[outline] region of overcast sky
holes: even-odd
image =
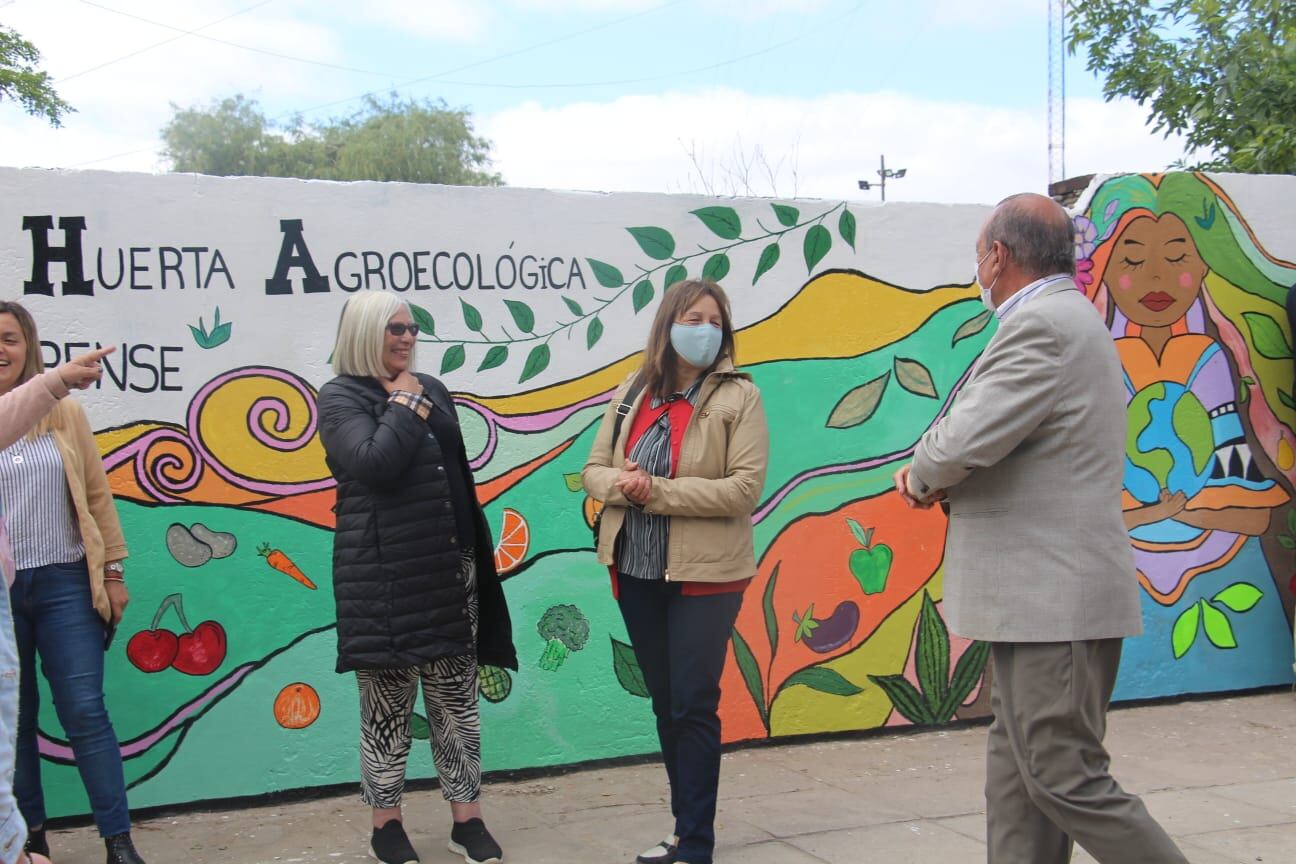
[[[369,0],[363,3],[286,0],[0,0],[0,21],[36,43],[61,95],[79,110],[56,130],[9,102],[0,103],[0,165],[157,172],[166,170],[158,134],[175,105],[190,107],[240,93],[256,99],[271,118],[319,120],[356,111],[365,92],[438,99],[473,112],[476,130],[494,143],[495,167],[510,185],[610,191],[706,192],[876,200],[878,193],[857,190],[858,179],[875,179],[880,156],[908,175],[887,185],[888,201],[992,202],[1015,190],[1043,190],[1047,182],[1047,0],[865,0]],[[1181,146],[1150,131],[1145,110],[1130,102],[1104,103],[1098,83],[1078,56],[1067,61],[1067,174],[1163,169],[1181,155]]]

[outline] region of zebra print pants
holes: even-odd
[[[438,658],[422,665],[403,669],[357,671],[361,711],[361,800],[375,808],[400,807],[411,743],[411,719],[418,690],[421,682],[435,765],[444,799],[457,803],[471,803],[479,798],[481,777],[477,658],[474,654]],[[468,610],[474,636],[477,630],[478,614],[475,565],[470,555],[464,561],[465,586],[469,596]]]

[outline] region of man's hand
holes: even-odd
[[[634,503],[642,506],[649,500],[651,493],[652,476],[645,471],[634,460],[629,460],[624,463],[622,471],[615,484],[625,497]]]
[[[936,503],[946,497],[943,490],[937,490],[924,497],[919,497],[909,484],[911,465],[905,465],[895,472],[893,476],[896,490],[901,496],[905,503],[912,509],[929,509]]]
[[[116,351],[116,346],[108,346],[82,354],[57,367],[57,371],[65,386],[69,389],[86,389],[99,380],[102,374],[102,367],[100,362],[103,358]]]

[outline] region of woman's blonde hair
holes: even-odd
[[[386,292],[373,291],[353,295],[345,302],[340,316],[332,362],[334,374],[386,378],[391,377],[382,361],[385,339],[385,330],[390,319],[409,305],[403,300]],[[414,368],[415,350],[412,346],[410,358],[410,371]]]
[[[720,285],[709,279],[704,278],[677,282],[668,287],[650,329],[641,374],[645,392],[664,398],[670,395],[674,386],[678,359],[670,340],[671,328],[677,318],[705,296],[713,297],[720,309],[722,337],[720,349],[716,359],[704,374],[709,373],[726,357],[736,364],[735,342],[729,300]]]
[[[19,303],[11,301],[0,301],[0,315],[9,314],[15,318],[23,335],[25,343],[25,352],[23,368],[16,382],[20,385],[42,374],[45,370],[36,323],[28,310]],[[65,428],[65,407],[67,400],[62,400],[32,428],[27,437],[33,438],[51,431]]]

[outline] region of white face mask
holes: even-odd
[[[980,286],[980,298],[983,305],[989,311],[994,312],[996,307],[992,298],[992,291],[999,278],[997,275],[989,287]],[[980,268],[986,259],[990,255],[992,250],[988,250],[982,258],[977,261],[974,270],[974,283],[980,285],[979,272]]]

